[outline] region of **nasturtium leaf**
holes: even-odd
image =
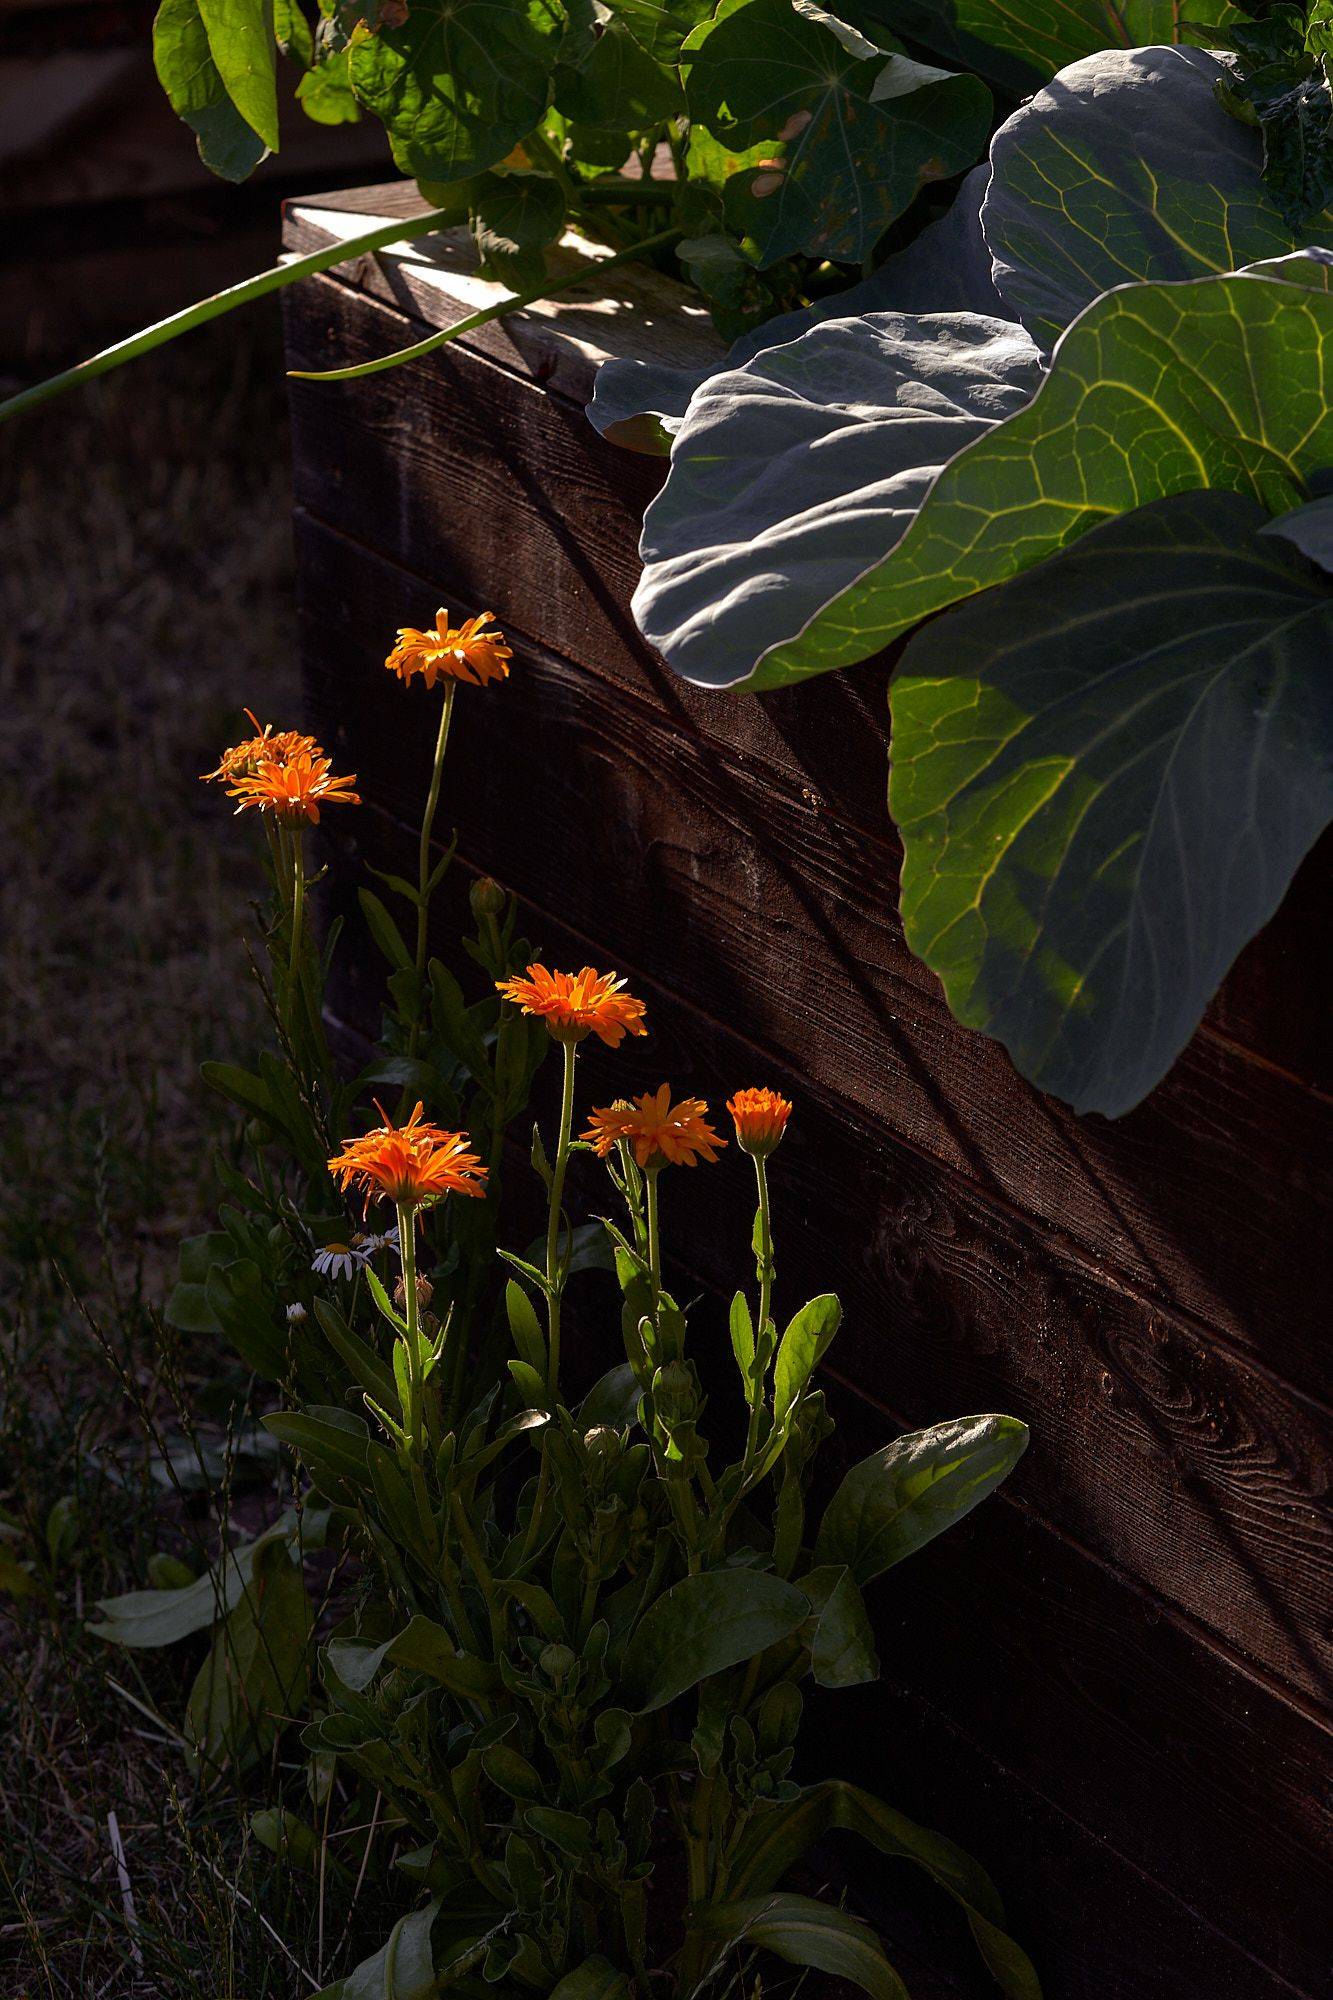
[[[702,684],[727,685],[744,679],[763,655],[799,635],[804,625],[872,568],[914,519],[933,478],[962,448],[1028,403],[1040,378],[1039,352],[1021,327],[975,315],[883,315],[832,321],[709,380],[697,391],[676,441],[668,481],[646,512],[641,547],[646,567],[633,603],[642,631],[683,675]]]
[[[652,548],[637,602],[654,643],[691,678],[715,684],[746,680],[754,688],[778,686],[866,658],[932,613],[1041,561],[1100,521],[1172,492],[1215,486],[1248,493],[1279,514],[1307,497],[1306,483],[1333,460],[1333,410],[1324,389],[1333,355],[1333,295],[1298,282],[1298,257],[1274,272],[1117,288],[1091,306],[1064,336],[1032,401],[956,455],[935,480],[905,534],[853,454],[847,473],[862,489],[819,493],[807,514],[790,491],[776,501],[758,463],[753,426],[712,424],[707,482],[713,520],[667,484],[649,511],[645,540],[655,516],[670,521],[673,544],[661,562]],[[836,567],[819,563],[829,518],[845,519],[863,560],[853,580],[825,596]],[[807,407],[766,429],[770,456],[801,435],[821,435],[818,410]],[[836,382],[824,386],[823,435],[838,426]],[[864,560],[878,516],[885,554]],[[750,364],[768,370],[803,342]],[[734,546],[752,517],[756,540],[749,550]],[[858,336],[867,355],[876,345],[873,321]],[[715,606],[711,637],[701,616],[705,600]],[[675,449],[682,455],[694,421],[693,412]],[[755,644],[738,628],[749,617]]]
[[[712,0],[615,0],[615,17],[659,63],[676,64],[685,35],[712,13]]]
[[[1009,1473],[1027,1445],[1028,1427],[1013,1417],[989,1414],[951,1420],[917,1432],[902,1435],[850,1469],[825,1512],[816,1542],[816,1564],[845,1564],[862,1586],[933,1539],[980,1504]]]
[[[992,282],[990,257],[981,234],[979,212],[990,171],[986,164],[971,170],[945,214],[925,227],[909,246],[886,260],[869,277],[796,310],[777,315],[737,340],[710,368],[691,368],[621,357],[610,358],[599,367],[588,415],[596,429],[618,445],[650,455],[667,455],[695,392],[706,378],[740,367],[766,349],[786,345],[821,322],[885,311],[918,313],[965,312],[1010,318]]]
[[[507,174],[485,173],[473,184],[472,233],[481,264],[486,272],[516,291],[540,282],[545,268],[544,250],[561,236],[566,212],[565,196],[551,177],[529,173]]]
[[[264,158],[270,148],[232,103],[214,58],[197,0],[162,0],[153,27],[153,58],[158,78],[174,111],[195,131],[200,159],[211,172],[233,182],[243,181]]]
[[[731,177],[725,192],[727,222],[754,244],[761,267],[797,252],[855,264],[866,261],[890,223],[907,208],[927,181],[947,178],[970,167],[984,147],[990,114],[990,93],[978,79],[963,75],[925,82],[907,93],[880,98],[877,88],[891,77],[896,56],[847,28],[809,0],[724,0],[716,15],[687,38],[681,58],[690,115],[719,139],[745,147],[771,142],[772,158]]]
[[[306,116],[313,122],[326,125],[359,122],[362,114],[360,106],[351,88],[349,76],[349,50],[343,49],[329,54],[309,69],[298,84],[296,95]]]
[[[554,101],[557,111],[580,126],[619,132],[649,130],[684,108],[678,75],[655,59],[620,21],[610,20],[575,61],[562,61],[555,70]]]
[[[1226,114],[1213,93],[1224,68],[1215,57],[1195,49],[1154,47],[1103,52],[1071,66],[1006,120],[991,145],[992,173],[980,215],[1000,294],[1038,340],[1048,347],[1079,313],[1110,287],[1140,280],[1167,282],[1222,273],[1319,241],[1333,240],[1333,216],[1317,216],[1301,239],[1293,235],[1261,177],[1262,147],[1258,132]]]
[[[414,0],[405,21],[352,44],[348,74],[359,99],[385,122],[396,162],[404,173],[446,182],[465,178],[500,163],[537,124],[547,108],[562,23],[540,0]]]
[[[925,627],[907,647],[894,683],[891,808],[903,835],[902,911],[908,944],[939,974],[957,1018],[1000,1038],[1025,1076],[1081,1109],[1118,1115],[1143,1098],[1176,1058],[1237,951],[1274,911],[1298,862],[1333,814],[1333,588],[1294,550],[1260,531],[1269,518],[1257,500],[1236,492],[1180,493],[1094,528],[1063,554]]]
[[[633,1634],[624,1657],[622,1675],[625,1706],[638,1713],[657,1710],[710,1675],[747,1660],[787,1637],[809,1615],[810,1603],[802,1591],[774,1576],[754,1570],[729,1569],[703,1572],[682,1579],[651,1605]]]
[[[1230,0],[1029,0],[1019,9],[1009,0],[856,0],[850,17],[858,22],[888,17],[899,32],[976,71],[1010,93],[1021,96],[1071,62],[1105,49],[1205,40],[1208,27],[1237,17]]]
[[[801,1895],[777,1893],[746,1900],[706,1905],[694,1912],[690,1928],[711,1942],[767,1949],[787,1962],[815,1969],[852,1983],[877,2000],[909,2000],[908,1992],[869,1926],[841,1909]]]
[[[199,13],[204,25],[212,58],[230,102],[270,152],[279,147],[274,0],[198,0]]]

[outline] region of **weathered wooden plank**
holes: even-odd
[[[566,279],[581,267],[590,274],[587,287],[462,335],[462,344],[582,405],[589,399],[597,367],[608,355],[703,368],[725,352],[706,311],[675,281],[646,264],[623,266],[599,280],[596,266],[608,253],[572,232],[547,256],[551,279]],[[343,276],[362,293],[435,329],[505,298],[506,287],[477,276],[477,253],[465,226],[361,259]],[[366,230],[377,219],[420,215],[426,208],[412,183],[290,204],[285,213],[284,249],[301,254]]]
[[[1052,1999],[1141,2000],[1150,1993],[1263,1994],[1279,1979],[1299,1994],[1319,1994],[1327,1964],[1323,1904],[1306,1892],[1327,1856],[1326,1792],[1333,1770],[1327,1729],[1227,1661],[1156,1600],[1045,1523],[1034,1510],[1060,1504],[1071,1530],[1083,1527],[1077,1472],[1085,1385],[1072,1380],[1060,1411],[1046,1414],[1028,1456],[1004,1497],[893,1575],[873,1603],[887,1677],[917,1704],[928,1702],[1057,1812],[1044,1823],[1051,1843],[1028,1852],[1033,1937],[1057,1936],[1068,1979],[1052,1986]],[[776,1171],[781,1301],[835,1285],[850,1309],[837,1363],[858,1385],[832,1379],[833,1406],[852,1456],[874,1447],[892,1427],[990,1404],[1024,1410],[1019,1350],[1054,1341],[1063,1300],[1038,1324],[1004,1294],[1008,1256],[1024,1264],[1034,1251],[978,1250],[912,1155],[847,1125],[789,1074],[765,1063],[764,1075],[800,1094],[800,1109]],[[610,1054],[587,1044],[582,1102],[657,1083],[662,1074],[718,1103],[728,1088],[754,1077],[761,1052],[638,974],[654,1028],[650,1040]],[[1005,1811],[992,1799],[985,1824],[950,1789],[942,1814],[937,1780],[886,1724],[882,1689],[841,1706],[852,1769],[905,1803],[980,1849],[1013,1899],[1000,1850]],[[727,1167],[675,1175],[664,1191],[668,1252],[714,1294],[725,1294],[748,1265],[750,1184],[736,1159]],[[1147,1882],[1124,1894],[1126,1911],[1162,1908],[1161,1883],[1177,1901],[1179,1938],[1121,1927],[1109,1944],[1094,1894],[1083,1900],[1070,1862],[1093,1837]],[[334,901],[354,927],[353,863],[400,864],[406,832],[373,806],[329,829]],[[540,908],[524,910],[525,926],[565,962],[589,944]],[[1204,1925],[1229,1970],[1163,1984],[1162,1965],[1186,1966]],[[373,1018],[367,954],[351,947],[339,1004]],[[1138,1465],[1116,1470],[1132,1501],[1153,1484],[1151,1447]],[[869,1371],[893,1396],[889,1414],[870,1409],[863,1392]],[[589,1162],[579,1160],[576,1207],[599,1186]],[[1175,1526],[1185,1547],[1199,1526],[1182,1497]],[[467,879],[454,878],[450,894],[461,907]],[[714,1332],[724,1341],[721,1303],[714,1305]],[[459,915],[444,908],[441,929],[451,932]]]
[[[743,1018],[758,1042],[802,1057],[808,1079],[976,1186],[1001,1213],[1039,1218],[1053,1231],[1047,1243],[1179,1319],[1182,1307],[1314,1398],[1327,1393],[1328,1106],[1292,1081],[1258,1068],[1216,1041],[1199,1040],[1157,1096],[1126,1121],[1079,1120],[1025,1086],[996,1045],[956,1026],[930,977],[906,951],[880,869],[885,852],[818,809],[801,786],[586,671],[523,643],[516,680],[502,693],[461,709],[451,805],[483,865],[554,900],[559,882],[571,925],[598,937],[603,899],[614,902],[617,947],[636,963],[660,964],[669,938],[680,990],[702,1008]],[[378,799],[407,818],[421,794],[429,746],[415,704],[378,665],[386,636],[375,621],[424,619],[431,595],[415,580],[305,519],[297,523],[306,616],[320,624],[310,641],[312,702],[323,729],[356,728],[346,750]]]
[[[357,386],[355,409],[343,412],[338,388],[297,393],[294,409],[310,448],[297,455],[307,505],[357,535],[377,513],[403,524],[394,553],[425,577],[447,577],[463,599],[483,603],[495,591],[497,525],[509,536],[505,613],[533,636],[628,685],[652,687],[685,721],[802,776],[821,807],[884,838],[883,676],[865,667],[789,694],[738,700],[686,688],[641,641],[627,608],[637,573],[637,528],[663,467],[602,444],[578,413],[551,395],[522,397],[458,351],[435,356],[404,381],[394,373]],[[1280,912],[1241,958],[1209,1012],[1208,1023],[1227,1038],[1333,1094],[1333,1056],[1324,997],[1333,985],[1333,934],[1324,919],[1333,842],[1328,840],[1300,872]],[[440,285],[423,291],[404,259],[366,259],[346,277],[365,294],[359,316],[345,285],[328,278],[305,288],[291,301],[290,337],[303,366],[323,366],[382,353],[459,316],[465,305],[496,292],[470,280],[462,303]],[[621,276],[620,312],[552,317],[521,315],[466,338],[510,369],[565,388],[578,406],[587,398],[593,361],[604,351],[621,351],[632,327],[645,356],[671,354],[670,286],[652,273]],[[329,239],[328,219],[312,204],[290,215],[287,238],[294,249]],[[339,502],[325,475],[351,453],[363,510]],[[411,453],[384,459],[360,432],[397,438],[410,401]],[[461,481],[466,492],[475,481],[481,505],[462,514],[441,502]],[[360,225],[377,209],[408,212],[411,200],[387,201],[368,190]],[[364,309],[364,300],[398,302],[416,324]],[[440,254],[456,266],[467,257],[457,246]]]

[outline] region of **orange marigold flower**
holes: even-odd
[[[527,966],[526,976],[497,982],[498,991],[529,1014],[544,1019],[552,1036],[563,1042],[578,1043],[592,1031],[609,1047],[618,1047],[626,1034],[645,1035],[644,1004],[626,991],[624,979],[586,966],[575,974],[553,971],[538,963]]]
[[[293,730],[274,731],[272,724],[260,725],[253,712],[246,708],[245,713],[255,732],[253,736],[223,751],[218,768],[201,776],[204,782],[219,781],[229,783],[239,777],[256,773],[264,762],[284,764],[303,752],[315,756],[323,754],[314,738]]]
[[[629,1103],[622,1101],[592,1112],[584,1139],[604,1159],[622,1142],[630,1142],[637,1164],[642,1168],[659,1167],[665,1163],[692,1166],[702,1159],[712,1162],[726,1143],[707,1123],[707,1103],[690,1097],[672,1105],[669,1086],[664,1083],[655,1095],[649,1092]]]
[[[487,1171],[477,1154],[469,1150],[471,1142],[466,1132],[447,1131],[423,1119],[423,1104],[419,1101],[405,1126],[394,1126],[377,1102],[383,1124],[368,1134],[344,1141],[341,1152],[327,1163],[330,1172],[346,1193],[353,1187],[364,1191],[367,1204],[379,1195],[416,1209],[450,1194],[484,1197]]]
[[[749,1088],[738,1091],[728,1102],[727,1109],[733,1118],[737,1141],[741,1148],[755,1158],[763,1158],[773,1151],[783,1137],[792,1109],[791,1102],[778,1093],[766,1088]]]
[[[459,628],[451,627],[447,611],[439,609],[434,630],[399,629],[396,644],[384,664],[405,682],[419,674],[430,689],[440,677],[482,686],[507,677],[512,653],[501,632],[483,629],[494,622],[494,613],[487,611],[465,620]]]
[[[237,813],[252,807],[272,813],[282,825],[299,825],[303,821],[318,823],[321,805],[361,803],[360,798],[352,789],[356,775],[333,777],[329,757],[302,749],[285,762],[265,761],[255,771],[240,774],[228,785],[228,796],[238,800]]]

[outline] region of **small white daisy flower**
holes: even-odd
[[[305,1320],[307,1316],[307,1311],[304,1305],[298,1301],[288,1306],[286,1310],[286,1318],[289,1323],[297,1323]]]
[[[362,1251],[346,1243],[334,1242],[321,1247],[313,1258],[311,1268],[318,1275],[346,1279],[351,1279],[365,1259]]]
[[[399,1227],[395,1225],[383,1233],[372,1233],[362,1239],[361,1247],[367,1256],[376,1254],[386,1249],[397,1250],[399,1243]]]

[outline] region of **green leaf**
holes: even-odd
[[[619,1430],[628,1429],[636,1420],[642,1395],[641,1388],[632,1366],[626,1361],[609,1370],[592,1386],[580,1409],[580,1423],[585,1432],[596,1426],[605,1426]]]
[[[724,0],[713,19],[694,31],[685,42],[681,58],[690,116],[727,144],[745,148],[772,141],[772,161],[734,174],[725,191],[727,220],[754,243],[761,267],[798,252],[858,264],[869,258],[887,227],[910,205],[925,182],[962,172],[976,160],[985,146],[990,114],[990,93],[975,77],[953,76],[900,95],[885,96],[897,58],[810,3],[796,11],[788,0]]]
[[[312,2000],[432,2000],[439,1990],[436,1978],[431,1934],[440,1906],[434,1899],[423,1908],[398,1921],[384,1946],[344,1978],[321,1990]]]
[[[314,61],[314,36],[300,0],[274,0],[273,15],[274,36],[279,50],[307,71]]]
[[[755,1340],[752,1316],[744,1293],[738,1290],[733,1297],[729,1311],[729,1329],[733,1353],[748,1392],[755,1351]]]
[[[613,17],[607,21],[574,62],[562,61],[555,71],[555,106],[566,118],[592,129],[646,132],[684,109],[678,76],[654,58],[624,24]]]
[[[888,314],[825,323],[702,384],[675,439],[668,479],[645,515],[642,543],[645,569],[633,602],[642,631],[680,673],[701,683],[731,685],[858,583],[913,522],[933,479],[962,449],[1028,404],[1041,379],[1040,354],[1018,326],[970,315],[928,321]]]
[[[310,1627],[310,1609],[300,1566],[292,1561],[285,1537],[257,1544],[248,1585],[215,1633],[213,1642],[193,1684],[184,1722],[191,1768],[212,1780],[223,1768],[237,1774],[268,1755],[287,1718],[300,1710],[307,1680]]]
[[[801,1895],[780,1893],[729,1903],[706,1905],[694,1913],[690,1928],[711,1942],[764,1948],[790,1963],[810,1967],[853,1983],[877,2000],[910,2000],[908,1992],[869,1926],[841,1910]]]
[[[370,1442],[364,1422],[350,1413],[330,1408],[303,1412],[277,1412],[263,1417],[264,1426],[282,1441],[296,1449],[316,1474],[328,1472],[351,1480],[359,1487],[364,1487],[368,1474]]]
[[[511,1278],[506,1284],[505,1301],[510,1333],[519,1357],[540,1375],[547,1363],[546,1341],[535,1311],[525,1290]]]
[[[880,1665],[861,1592],[847,1566],[829,1566],[799,1578],[799,1586],[810,1597],[816,1620],[811,1646],[813,1676],[819,1685],[833,1688],[863,1684],[877,1678]]]
[[[626,1976],[601,1955],[594,1955],[560,1979],[550,1993],[550,2000],[628,2000],[630,1989]]]
[[[707,1677],[755,1656],[788,1636],[809,1614],[809,1601],[803,1592],[775,1577],[753,1570],[716,1570],[685,1577],[650,1605],[627,1645],[622,1671],[626,1706],[638,1714],[657,1710]]]
[[[137,1591],[98,1601],[99,1622],[89,1622],[86,1629],[96,1636],[130,1648],[155,1648],[169,1645],[213,1625],[236,1605],[250,1585],[256,1554],[278,1536],[275,1530],[229,1554],[225,1561],[183,1587]]]
[[[923,1828],[871,1794],[843,1781],[831,1780],[806,1789],[793,1801],[761,1807],[754,1815],[736,1851],[730,1877],[733,1890],[746,1897],[774,1886],[812,1845],[834,1830],[852,1831],[888,1857],[907,1860],[919,1866],[962,1907],[986,1965],[1010,2000],[1041,2000],[1040,1987],[1029,1959],[1004,1929],[1004,1908],[989,1876],[968,1854],[943,1836]]]
[[[818,1564],[845,1564],[862,1586],[933,1539],[976,1507],[1010,1472],[1028,1443],[1028,1427],[1012,1416],[983,1415],[952,1420],[900,1437],[854,1466],[845,1476],[822,1519],[814,1556]]]
[[[278,151],[279,135],[276,76],[274,0],[197,0],[214,64],[231,103],[269,151]]]
[[[231,101],[213,54],[198,0],[162,0],[153,26],[153,57],[158,78],[174,111],[195,131],[200,158],[213,174],[234,182],[243,181],[266,156],[269,146]]]
[[[1206,38],[1209,25],[1236,17],[1228,0],[1028,0],[1018,9],[1008,0],[892,0],[892,18],[898,32],[978,71],[1014,97],[1027,95],[1036,84],[1078,59],[1110,47],[1138,47]]]
[[[891,807],[903,834],[902,911],[908,945],[940,976],[955,1015],[1003,1041],[1023,1075],[1082,1110],[1119,1116],[1141,1100],[1174,1062],[1235,955],[1277,908],[1296,866],[1333,815],[1333,594],[1326,579],[1280,541],[1263,535],[1265,508],[1240,493],[1177,494],[1094,529],[1061,555],[927,626],[908,646],[894,684]]]
[[[328,126],[359,122],[362,115],[360,106],[351,88],[349,70],[350,49],[343,49],[327,56],[301,78],[295,94],[306,116],[314,122]]]
[[[563,191],[547,176],[529,173],[487,173],[476,181],[472,209],[472,233],[478,255],[487,272],[516,291],[538,285],[545,271],[544,249],[559,239],[565,223],[566,203]]]
[[[539,0],[414,0],[406,20],[352,45],[349,76],[358,97],[387,125],[396,162],[404,173],[444,182],[469,178],[499,163],[538,124],[546,110],[562,20]]]
[[[358,903],[375,942],[388,962],[397,969],[410,970],[414,967],[413,955],[408,949],[396,922],[381,899],[363,886],[358,891]]]
[[[810,1301],[799,1310],[787,1326],[778,1349],[774,1372],[774,1420],[779,1423],[803,1391],[838,1330],[842,1316],[840,1303],[833,1294],[824,1294]]]
[[[1313,242],[1333,240],[1333,215],[1316,215],[1304,236],[1295,236],[1261,178],[1262,147],[1258,132],[1227,115],[1215,98],[1216,85],[1226,72],[1216,58],[1199,50],[1157,47],[1107,50],[1073,66],[1009,117],[992,142],[992,174],[981,213],[997,286],[1005,301],[1041,343],[1048,346],[1100,294],[1127,281],[1176,281],[1225,273]]]
[[[1169,493],[1213,486],[1250,494],[1275,514],[1307,497],[1306,482],[1333,461],[1333,406],[1323,392],[1333,340],[1333,294],[1299,281],[1300,266],[1325,271],[1314,259],[1298,256],[1274,270],[1170,284],[1127,285],[1102,296],[1065,334],[1031,403],[969,445],[942,470],[905,534],[893,545],[899,522],[885,520],[882,558],[868,560],[857,580],[819,603],[803,563],[807,548],[836,512],[863,551],[877,512],[871,480],[854,503],[845,485],[835,505],[813,508],[799,527],[792,521],[781,544],[793,583],[772,596],[791,600],[781,621],[796,638],[770,648],[747,686],[773,686],[867,657],[935,611],[1034,565],[1109,516],[1131,511]],[[749,613],[757,629],[774,630],[778,613],[771,603]],[[771,576],[775,536],[749,559]],[[709,543],[740,528],[725,513]],[[713,636],[720,658],[728,656],[719,615]],[[798,346],[827,339],[835,328],[819,328]],[[743,592],[734,565],[727,575],[731,591]],[[860,339],[873,344],[872,321]]]

